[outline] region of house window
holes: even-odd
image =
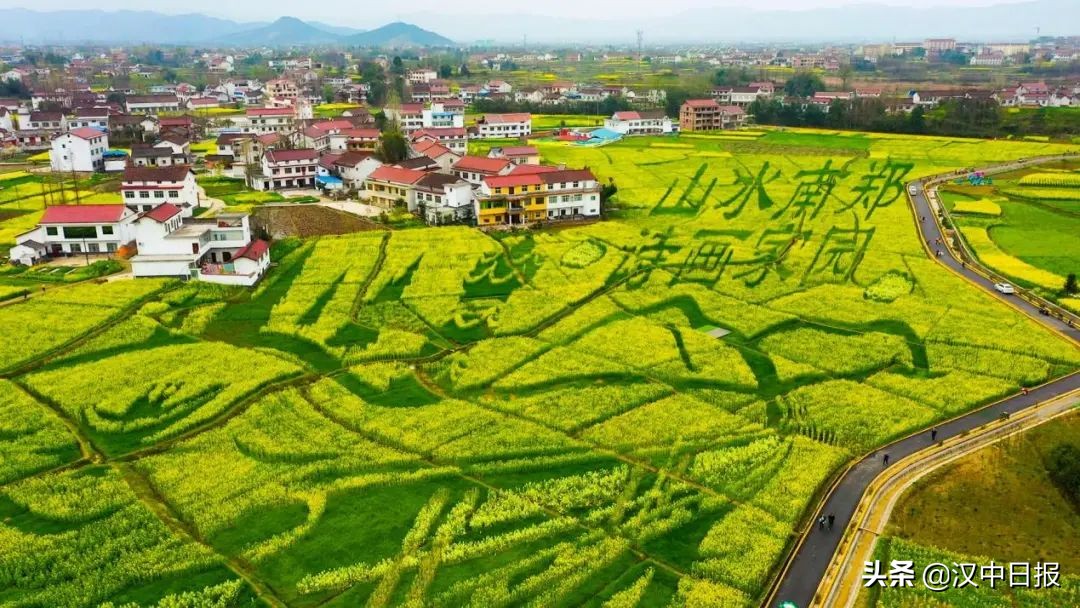
[[[55,227],[46,227],[46,234],[50,236],[57,236],[58,232],[57,228]]]
[[[139,191],[139,197],[142,198],[150,198],[150,194],[149,191]]]
[[[165,197],[165,195],[164,191],[159,190],[154,192],[154,198],[158,198],[161,199]]]
[[[168,192],[168,196],[171,198],[178,198],[179,196],[179,191],[171,190],[169,191]]]
[[[111,226],[103,226],[102,225],[101,230],[102,235],[111,235],[115,232],[113,232],[113,227]]]
[[[68,226],[64,228],[64,237],[70,239],[80,239],[97,238],[97,229],[93,226],[80,226],[74,227]]]

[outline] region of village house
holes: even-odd
[[[428,139],[424,139],[414,142],[410,147],[410,156],[415,158],[420,157],[429,159],[437,165],[439,171],[446,174],[452,174],[452,169],[462,156],[454,152],[445,146],[435,141]]]
[[[420,68],[407,71],[407,78],[409,83],[414,84],[428,83],[437,79],[438,79],[438,74],[435,70],[427,68]]]
[[[122,204],[109,205],[54,205],[46,207],[43,215],[34,229],[16,236],[17,246],[32,243],[23,247],[36,250],[40,247],[49,255],[115,253],[121,246],[133,240],[132,223],[136,217],[135,213]],[[26,256],[26,249],[10,252],[20,258]]]
[[[507,158],[488,158],[476,156],[462,156],[452,168],[452,174],[476,186],[480,185],[486,177],[500,176],[508,174],[516,166]]]
[[[722,106],[713,99],[693,99],[685,101],[680,110],[680,131],[708,131],[741,128],[745,121],[745,113],[743,109],[737,106]]]
[[[423,117],[422,126],[425,129],[438,128],[464,128],[464,105],[460,102],[447,101],[443,102],[435,102],[430,108],[424,109],[422,113]]]
[[[140,167],[130,166],[125,169],[120,191],[125,205],[135,211],[146,212],[166,202],[176,206],[181,210],[183,217],[191,217],[195,209],[201,205],[194,172],[189,165],[175,165],[166,167]]]
[[[164,203],[138,216],[133,223],[133,231],[138,252],[131,260],[132,274],[136,277],[163,277],[188,278],[221,284],[251,286],[258,282],[269,266],[269,244],[260,240],[252,240],[248,214],[219,214],[211,219],[184,218],[181,208],[169,203]]]
[[[290,107],[283,108],[249,108],[245,110],[245,121],[241,121],[242,131],[259,134],[288,132],[292,130],[295,119],[295,109]]]
[[[180,101],[175,94],[160,94],[158,95],[135,95],[127,97],[126,102],[126,111],[130,114],[136,113],[157,114],[165,112],[177,112],[181,110]]]
[[[402,132],[407,135],[424,127],[424,104],[416,103],[408,103],[393,107],[386,107],[386,113],[387,117],[397,122]]]
[[[373,171],[363,183],[361,195],[367,203],[384,209],[389,210],[401,205],[414,209],[416,208],[415,191],[416,184],[427,174],[422,171],[400,167],[382,166]]]
[[[68,124],[67,120],[62,112],[40,111],[31,111],[25,123],[20,118],[20,127],[24,129],[31,130],[53,131],[57,132],[67,128]]]
[[[308,148],[287,150],[270,149],[263,154],[261,172],[250,177],[250,185],[254,188],[260,190],[273,190],[295,188],[313,188],[315,184],[319,154],[316,150]]]
[[[56,172],[85,172],[104,171],[104,154],[108,149],[108,136],[102,131],[85,127],[72,130],[68,132],[57,136],[53,139],[50,154],[50,165],[52,170]]]
[[[329,135],[329,151],[334,152],[359,151],[373,151],[377,149],[381,134],[377,128],[348,128]]]
[[[221,107],[221,101],[215,97],[193,97],[187,100],[187,108],[193,111],[206,110]]]
[[[539,165],[541,158],[540,154],[537,148],[533,146],[496,146],[489,150],[488,158],[495,159],[504,159],[508,160],[515,165]]]
[[[467,131],[463,128],[425,128],[420,130],[415,131],[409,135],[410,142],[415,143],[421,141],[434,141],[444,146],[453,152],[463,156],[467,151]]]
[[[274,79],[266,82],[263,89],[266,96],[272,99],[282,101],[295,101],[299,96],[299,89],[294,81],[284,79]]]
[[[376,159],[371,152],[344,152],[333,161],[333,170],[343,183],[344,187],[356,191],[361,190],[366,179],[383,164]]]
[[[438,225],[465,221],[472,217],[474,210],[472,185],[459,178],[441,173],[425,173],[413,186],[413,197],[414,205],[410,210],[430,225]]]
[[[594,217],[600,215],[600,186],[595,176],[587,169],[561,169],[553,171],[543,172],[539,176],[544,185],[544,190],[547,195],[546,205],[549,220],[583,217]]]
[[[486,114],[479,118],[475,127],[475,137],[480,138],[508,138],[525,137],[532,134],[532,116],[528,113],[509,113],[507,114]]]
[[[541,221],[547,218],[546,198],[544,194],[544,183],[538,174],[533,173],[515,174],[484,177],[475,193],[475,210],[478,226],[525,224],[532,222]]]
[[[713,88],[713,96],[720,105],[733,105],[745,108],[758,99],[766,99],[771,96],[770,92],[759,87],[749,86],[726,86]]]
[[[109,118],[111,113],[108,107],[81,107],[75,109],[73,115],[68,121],[68,125],[72,128],[92,128],[104,131],[109,130]]]
[[[646,135],[664,135],[671,134],[676,130],[672,120],[666,116],[663,110],[654,110],[650,111],[622,111],[614,113],[611,118],[605,119],[605,128],[627,136]]]
[[[131,156],[130,161],[132,165],[140,167],[167,167],[178,163],[176,161],[184,162],[185,159],[175,159],[172,147],[158,147],[152,144],[134,144],[131,148]]]

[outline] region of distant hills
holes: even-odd
[[[904,7],[903,0],[853,0],[843,6],[778,9],[758,8],[752,3],[719,2],[656,16],[639,16],[633,11],[613,11],[607,18],[565,14],[537,5],[524,14],[509,3],[503,12],[467,10],[456,4],[446,4],[445,12],[416,11],[413,24],[393,23],[368,31],[286,17],[272,23],[244,23],[197,14],[169,15],[147,11],[72,10],[45,12],[22,9],[0,9],[0,42],[92,42],[227,46],[357,45],[409,47],[453,45],[452,40],[467,41],[492,37],[498,42],[519,44],[526,35],[530,42],[634,44],[636,30],[644,30],[645,44],[744,43],[806,43],[916,41],[931,37],[951,37],[966,41],[1019,41],[1039,36],[1080,35],[1080,0],[981,0],[981,5]],[[393,5],[364,6],[366,16],[393,14]]]
[[[45,12],[17,9],[0,9],[0,42],[50,43],[102,42],[131,44],[142,43],[172,45],[242,46],[253,47],[260,46],[279,47],[313,45],[331,45],[401,47],[452,46],[454,41],[438,34],[407,23],[396,22],[368,31],[316,22],[307,22],[291,17],[283,17],[272,23],[243,23],[196,14],[170,15],[147,11],[72,10]]]

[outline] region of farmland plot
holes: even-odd
[[[216,291],[138,280],[127,287],[79,286],[0,308],[11,335],[0,342],[0,360],[19,373],[0,387],[0,408],[12,417],[0,430],[0,454],[18,454],[0,473],[0,513],[54,510],[45,520],[24,513],[0,524],[13,543],[57,526],[69,498],[117,485],[110,502],[64,524],[65,538],[35,538],[54,556],[81,537],[126,539],[135,524],[165,548],[154,568],[141,568],[139,550],[115,565],[98,552],[81,554],[69,570],[57,570],[25,550],[0,558],[32,574],[0,584],[0,601],[79,606],[207,600],[226,607],[273,601],[292,606],[756,606],[805,519],[816,494],[847,461],[905,434],[1080,367],[1078,350],[937,267],[923,252],[904,193],[905,180],[958,167],[1063,150],[1060,145],[795,131],[716,137],[637,138],[597,148],[536,141],[546,161],[588,167],[618,186],[616,215],[607,221],[540,231],[487,234],[465,227],[395,230],[274,243],[276,267],[254,291]],[[62,572],[63,603],[47,593],[53,572]],[[170,583],[174,573],[196,573],[188,586]]]

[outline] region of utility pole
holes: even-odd
[[[638,53],[637,59],[639,63],[642,61],[643,55],[643,41],[644,31],[640,29],[636,30],[637,49]]]

